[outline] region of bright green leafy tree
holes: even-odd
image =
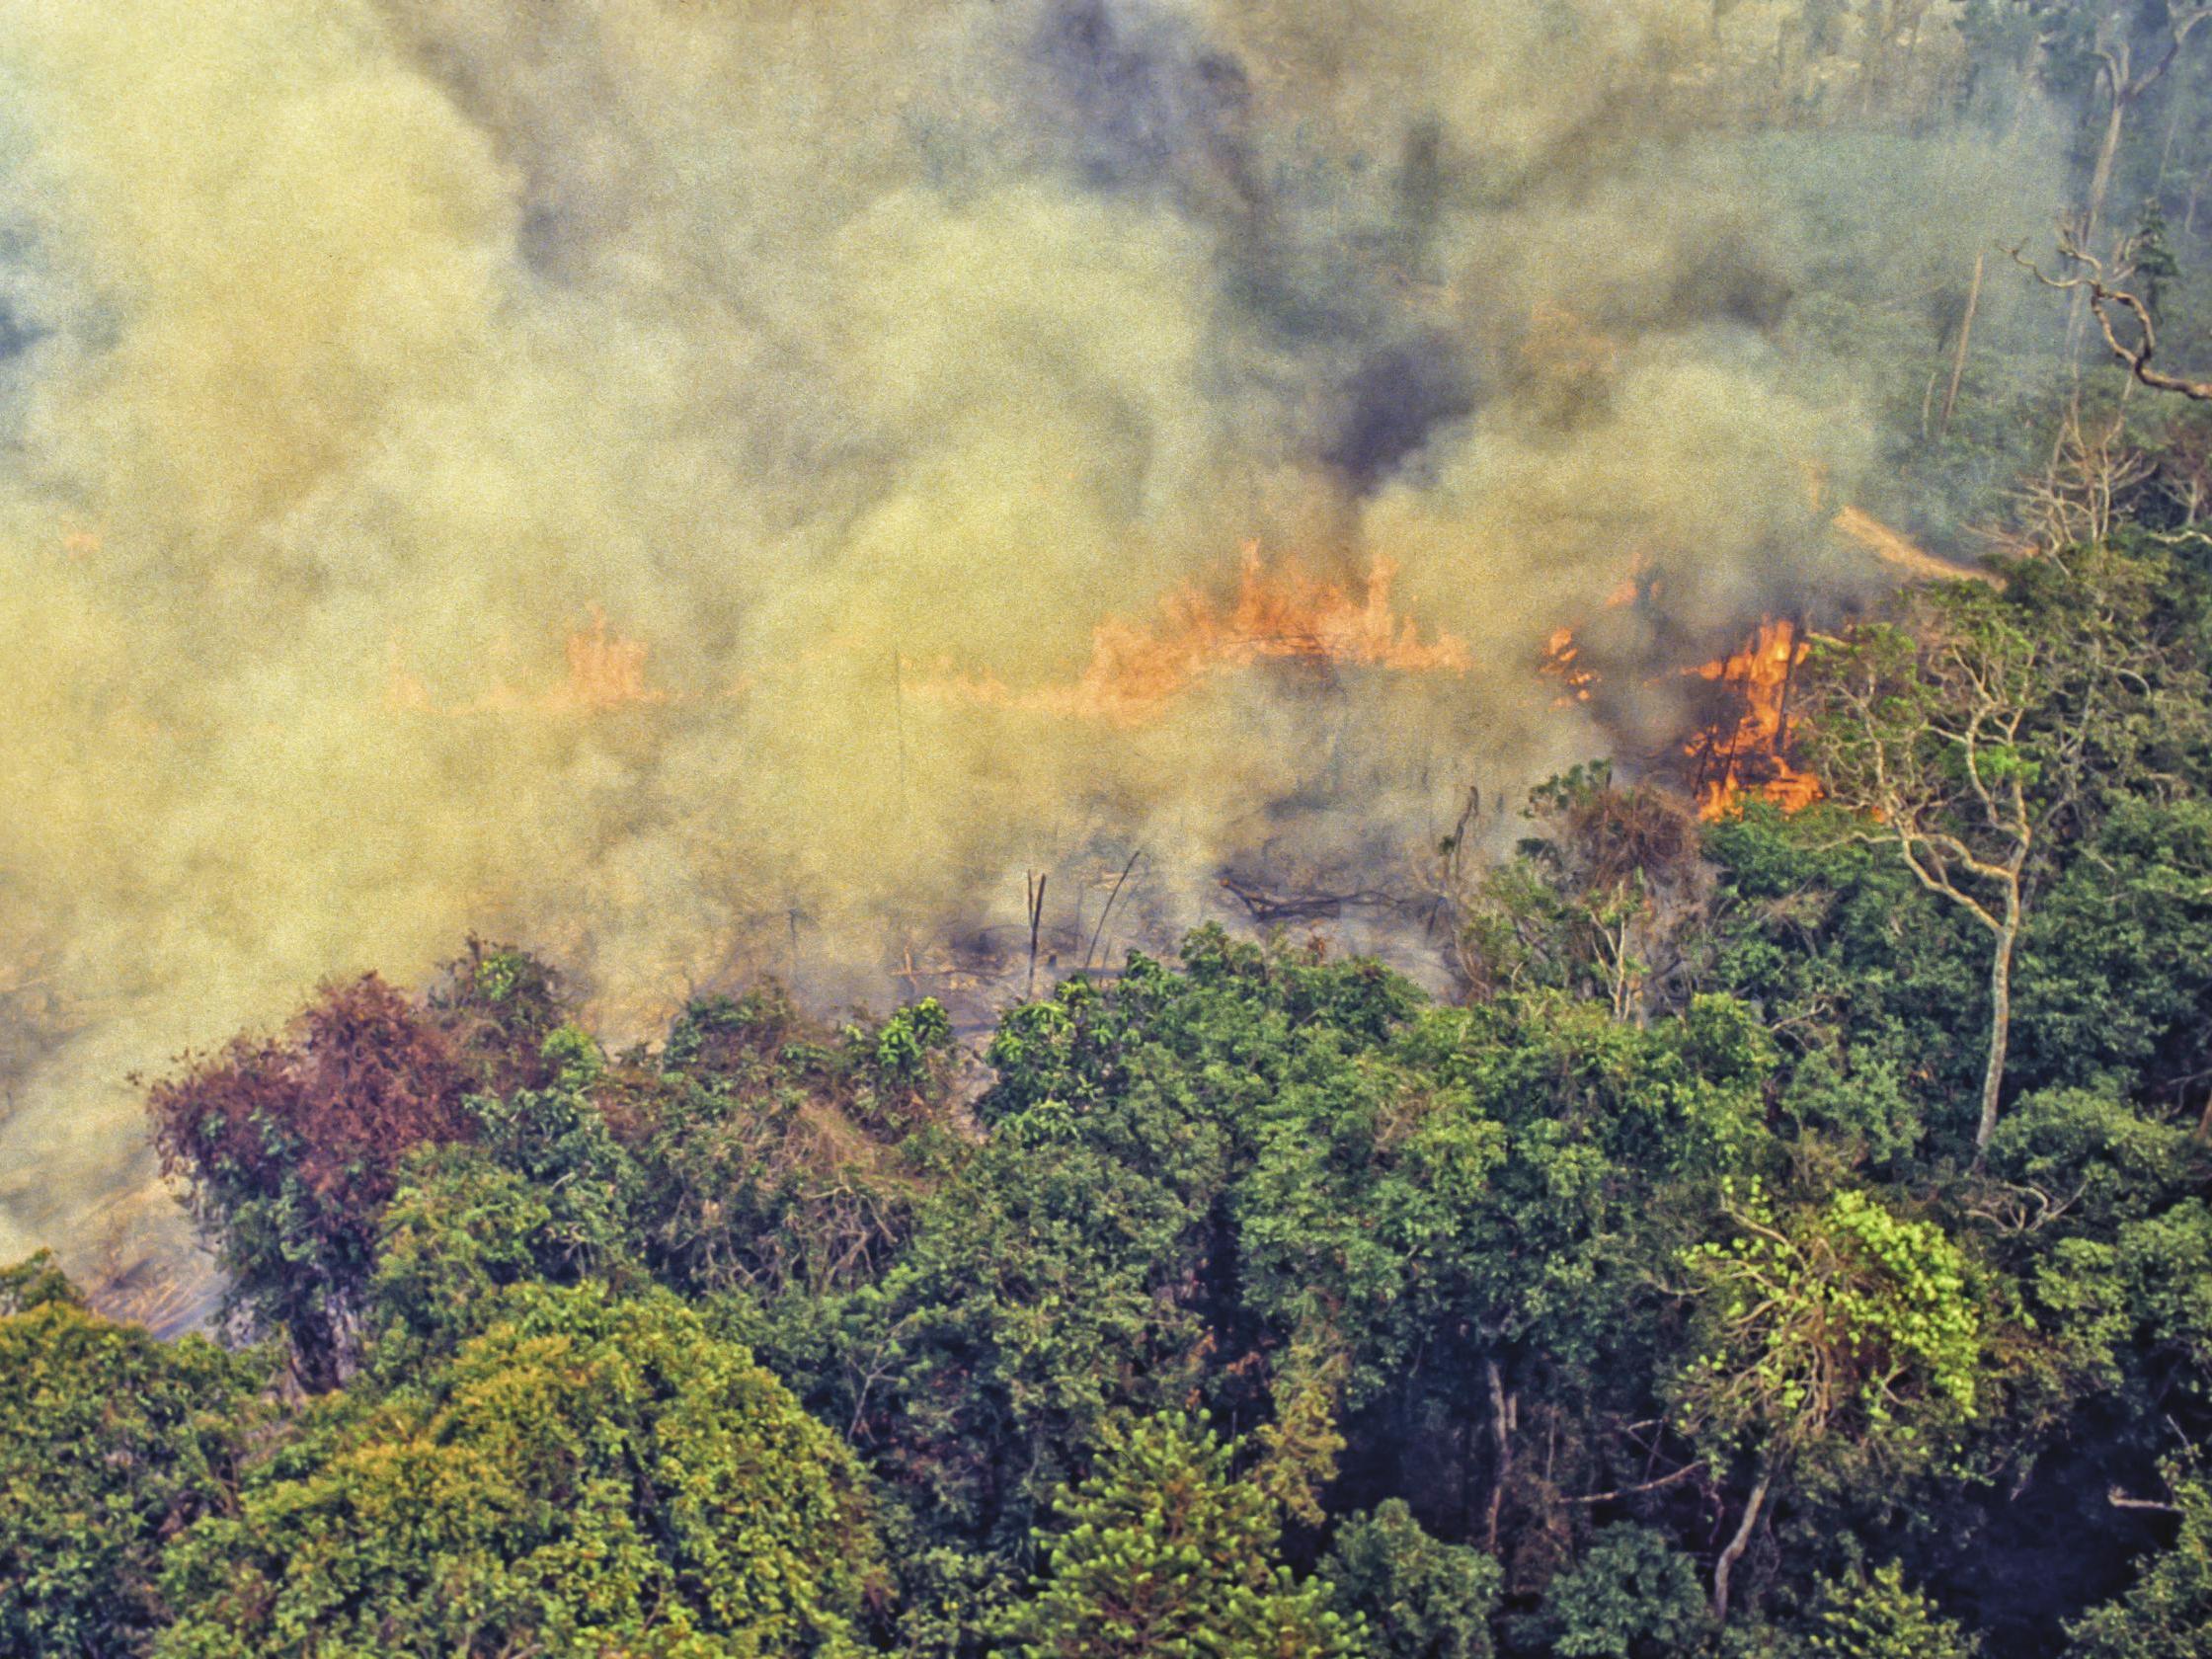
[[[1318,1579],[1299,1585],[1277,1560],[1281,1516],[1276,1499],[1257,1481],[1236,1478],[1232,1466],[1238,1449],[1187,1418],[1164,1413],[1104,1431],[1097,1465],[1058,1506],[1059,1528],[1039,1537],[1045,1559],[1033,1597],[1011,1620],[1007,1635],[1025,1659],[1356,1659],[1356,1629],[1330,1607],[1329,1587]]]
[[[1740,1201],[1732,1197],[1722,1206],[1732,1236],[1693,1247],[1684,1258],[1698,1287],[1698,1349],[1675,1384],[1677,1427],[1707,1444],[1716,1466],[1740,1451],[1753,1460],[1753,1484],[1733,1536],[1716,1560],[1713,1611],[1726,1618],[1731,1578],[1776,1482],[1801,1458],[1867,1462],[1891,1468],[1926,1464],[1979,1406],[1988,1364],[1983,1325],[1964,1256],[1937,1226],[1901,1218],[1868,1193],[1843,1189],[1820,1207],[1781,1212],[1755,1179]]]
[[[265,1378],[254,1356],[229,1355],[198,1336],[170,1343],[89,1312],[46,1256],[0,1272],[0,1654],[12,1659],[143,1653],[166,1613],[155,1583],[162,1542],[179,1528],[225,1505],[241,1449],[256,1425],[254,1399]]]
[[[1869,1574],[1841,1579],[1825,1587],[1814,1617],[1813,1632],[1803,1647],[1805,1659],[1975,1659],[1981,1644],[1955,1621],[1942,1616],[1926,1595],[1906,1582],[1899,1564],[1892,1561]]]
[[[168,1659],[242,1659],[249,1655],[652,1654],[703,1659],[853,1654],[863,1599],[877,1572],[877,1547],[845,1454],[739,1345],[716,1336],[696,1313],[662,1296],[620,1300],[599,1287],[511,1290],[483,1332],[387,1393],[331,1406],[249,1477],[236,1512],[200,1521],[170,1553],[163,1587],[179,1617],[157,1648]]]

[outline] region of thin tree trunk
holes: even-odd
[[[1040,944],[1041,918],[1049,870],[1032,878],[1029,893],[1029,959],[1026,997],[1033,1000],[1035,995],[1036,970]]]
[[[904,713],[903,657],[895,649],[892,655],[894,688],[894,708],[901,811],[903,816],[909,811],[908,772],[908,749]]]
[[[2020,924],[2020,908],[2016,883],[2007,896],[2006,918],[1998,933],[1991,968],[1992,1010],[1988,1052],[1975,1144],[1977,1162],[1996,1128],[2008,1046],[2011,1011],[2011,980],[2014,948]]]
[[[2185,100],[2174,99],[2170,117],[2168,128],[2162,148],[2160,162],[2154,188],[2155,192],[2163,194],[2171,167]]]
[[[1142,847],[1132,852],[1128,862],[1110,892],[1085,954],[1083,965],[1084,971],[1088,970],[1111,911],[1122,888],[1144,851]]]
[[[2133,90],[2126,79],[2126,60],[2124,55],[2116,65],[2108,65],[2111,99],[2107,122],[2091,181],[2080,244],[2085,251],[2094,252],[2095,235],[2099,229]],[[2067,342],[2069,361],[2078,359],[2087,320],[2087,289],[2075,289]]]
[[[1807,626],[1804,610],[1798,609],[1784,619],[1787,630],[1788,655],[1784,666],[1783,678],[1777,706],[1777,725],[1776,748],[1778,758],[1788,747],[1790,739],[1791,700],[1795,689],[1795,675],[1807,652],[1806,638]]]
[[[1762,1461],[1758,1477],[1735,1533],[1716,1560],[1713,1578],[1712,1612],[1716,1622],[1725,1622],[1729,1609],[1730,1583],[1735,1566],[1746,1551],[1771,1487],[1773,1470],[1771,1462]]]
[[[1501,1369],[1495,1359],[1485,1361],[1486,1375],[1492,1409],[1492,1425],[1496,1448],[1496,1462],[1486,1520],[1485,1549],[1494,1557],[1498,1553],[1502,1504],[1512,1460],[1510,1408],[1502,1382]]]
[[[2121,78],[2125,73],[2124,64],[2114,79],[2106,126],[2090,184],[2083,229],[2083,246],[2089,248],[2101,225],[2103,210],[2111,184],[2127,113],[2132,101],[2133,89]]]
[[[1973,277],[1962,321],[1951,372],[1941,410],[1937,433],[1947,434],[1960,389],[1983,281],[1986,255],[1986,251],[1977,254]]]

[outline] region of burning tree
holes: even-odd
[[[1685,749],[1692,765],[1692,787],[1702,818],[1713,820],[1737,809],[1752,795],[1791,812],[1801,810],[1822,798],[1822,786],[1816,775],[1792,764],[1792,691],[1806,649],[1804,625],[1796,618],[1769,618],[1742,648],[1692,672],[1719,687],[1727,700],[1722,712],[1694,735]]]

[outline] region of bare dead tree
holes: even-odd
[[[1029,931],[1028,972],[1025,995],[1033,1000],[1035,994],[1036,973],[1046,884],[1049,879],[1049,872],[1029,875],[1027,904]]]
[[[2045,286],[2077,293],[2094,316],[2111,355],[2144,386],[2200,401],[2212,401],[2212,380],[2195,380],[2166,372],[2152,365],[2157,349],[2156,325],[2148,304],[2136,293],[2120,284],[2132,275],[2123,250],[2112,271],[2084,245],[2088,234],[2061,223],[2056,246],[2066,274],[2054,276],[2026,258],[2017,246],[2008,251]],[[2125,314],[2125,324],[2115,323],[2115,312]]]
[[[2093,242],[2100,226],[2126,120],[2134,107],[2162,80],[2197,29],[2212,15],[2212,4],[2170,7],[2167,35],[2146,66],[2135,62],[2133,45],[2122,32],[2102,33],[2092,51],[2098,61],[2097,79],[2106,94],[2106,123],[2093,171],[2079,240],[2085,246]],[[2080,295],[2070,332],[2069,351],[2078,343],[2081,299]]]
[[[2054,436],[2050,458],[2043,470],[2024,479],[2014,495],[2028,541],[2043,554],[2055,554],[2066,548],[2102,542],[2110,535],[2127,493],[2157,471],[2151,459],[2126,439],[2124,413],[2117,413],[2107,422],[2086,426],[2078,409],[2068,409]]]
[[[1125,884],[1143,855],[1143,847],[1132,852],[1110,892],[1099,917],[1083,959],[1083,969],[1088,971],[1114,906]]]
[[[1938,431],[1946,434],[1951,424],[1961,386],[1983,284],[1986,259],[1985,250],[1977,253],[1972,279],[1958,333],[1951,370],[1941,409]]]
[[[1992,617],[1965,616],[1961,627],[1933,614],[1922,618],[1922,640],[1886,624],[1859,629],[1843,648],[1824,655],[1811,696],[1820,717],[1817,761],[1832,798],[1861,813],[1874,825],[1856,838],[1889,842],[1922,888],[1968,914],[1990,933],[1990,1017],[1975,1145],[1977,1161],[1997,1123],[2010,1033],[2012,971],[2026,908],[2027,865],[2043,819],[2025,786],[2033,771],[2022,762],[2017,745],[2035,702],[2042,663],[2038,643]]]

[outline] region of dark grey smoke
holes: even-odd
[[[1453,343],[1435,336],[1380,351],[1351,376],[1340,392],[1342,409],[1321,458],[1342,473],[1355,493],[1367,494],[1422,449],[1439,427],[1469,415],[1477,405],[1472,377],[1458,360]]]
[[[1095,188],[1163,191],[1193,205],[1257,205],[1244,130],[1250,104],[1247,73],[1233,55],[1206,42],[1188,21],[1144,0],[1054,0],[1039,28],[1034,51],[1045,81],[1044,120],[1064,134],[1073,166]]]

